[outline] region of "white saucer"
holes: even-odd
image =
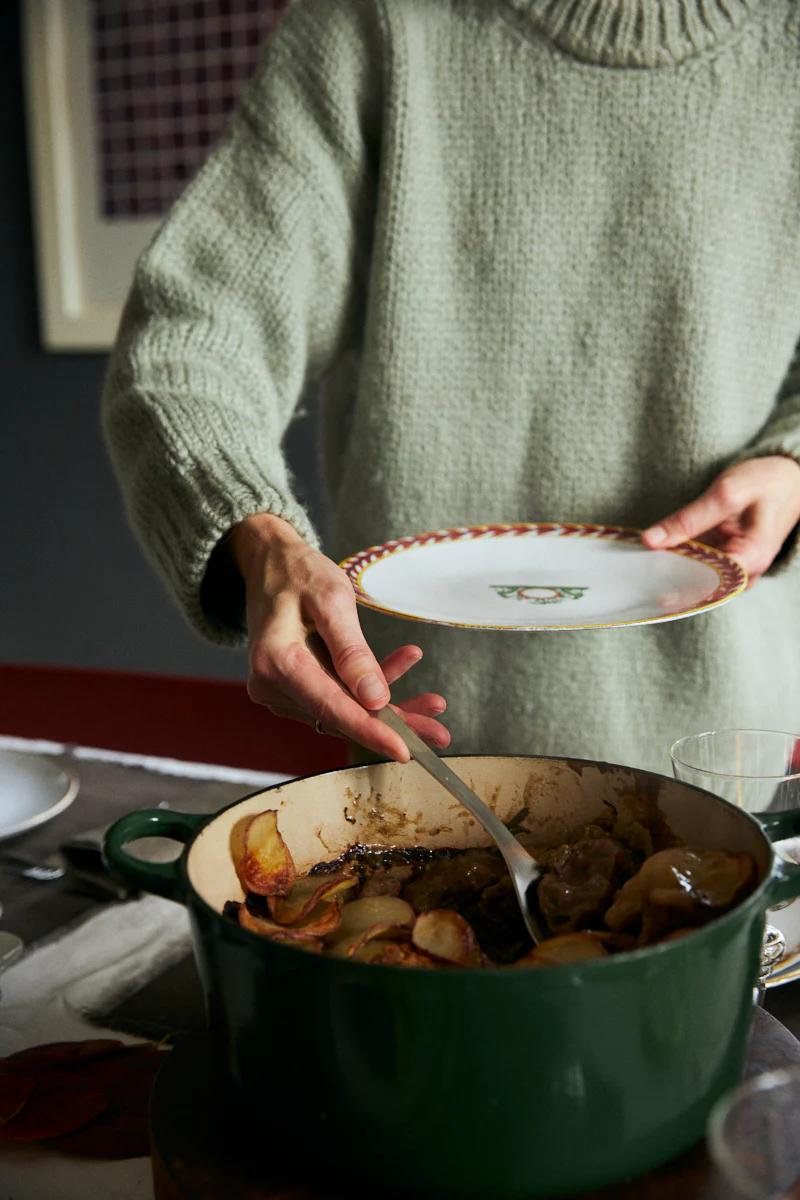
[[[45,756],[14,751],[0,750],[0,840],[7,839],[52,819],[72,803],[78,793],[78,780]]]
[[[490,525],[450,529],[397,539],[355,554],[340,564],[348,575],[361,605],[391,615],[430,623],[476,629],[527,631],[608,628],[668,621],[704,612],[729,600],[744,590],[748,578],[739,564],[714,548],[692,541],[667,551],[648,550],[642,544],[640,531],[616,526],[535,522],[515,525]]]

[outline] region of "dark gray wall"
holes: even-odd
[[[2,540],[2,585],[0,589],[0,661],[74,665],[215,676],[242,676],[244,655],[208,645],[189,628],[142,556],[128,528],[100,436],[98,406],[106,356],[45,353],[40,349],[17,4],[0,5],[0,39],[3,66],[0,82],[0,377],[0,536]],[[294,422],[286,447],[298,486],[319,525],[324,525],[323,502],[318,479],[315,420],[313,416]]]

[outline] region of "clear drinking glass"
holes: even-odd
[[[712,1109],[707,1128],[707,1142],[710,1155],[726,1186],[725,1195],[748,1200],[800,1200],[800,1066],[768,1072],[754,1077],[722,1097]]]
[[[715,793],[748,812],[782,811],[800,807],[800,735],[780,731],[728,729],[700,733],[679,739],[669,748],[675,778]],[[772,968],[781,960],[785,949],[785,940],[781,932],[772,925],[767,925],[762,951],[758,998],[762,999],[764,986]],[[781,854],[781,843],[775,843],[776,852]]]
[[[669,748],[675,777],[715,793],[749,812],[778,811],[800,807],[800,735],[775,731],[730,729],[704,732],[679,739]]]

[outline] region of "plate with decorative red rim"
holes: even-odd
[[[534,522],[451,528],[392,540],[352,555],[339,564],[351,580],[360,605],[404,619],[471,629],[526,631],[610,628],[662,622],[695,615],[727,602],[745,589],[748,576],[738,563],[712,547],[692,540],[670,550],[648,550],[641,544],[641,531],[612,525]]]

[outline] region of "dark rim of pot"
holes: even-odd
[[[348,771],[366,771],[376,766],[391,765],[393,760],[384,759],[373,762],[295,777],[248,794],[218,810],[196,830],[185,846],[178,864],[186,890],[205,911],[223,923],[226,935],[246,946],[268,943],[271,953],[291,955],[294,962],[299,954],[310,964],[345,970],[390,972],[427,979],[468,978],[471,984],[483,979],[495,981],[499,976],[523,982],[534,976],[541,979],[544,968],[515,969],[513,965],[488,968],[472,968],[445,966],[433,971],[399,965],[367,963],[311,953],[264,937],[242,928],[207,902],[193,886],[188,877],[188,859],[195,841],[221,814],[254,797],[312,779],[318,779]],[[683,943],[691,938],[694,945],[714,937],[714,931],[734,923],[748,907],[759,907],[773,870],[768,869],[757,887],[725,914],[679,938],[579,963],[548,964],[546,974],[609,969],[614,965],[680,952]],[[763,828],[753,815],[699,786],[640,768],[594,760],[554,755],[515,755],[461,754],[448,757],[464,759],[525,759],[556,762],[608,771],[626,771],[648,779],[689,789],[726,808],[731,808],[748,821],[766,845],[771,857],[771,868],[777,856]]]

